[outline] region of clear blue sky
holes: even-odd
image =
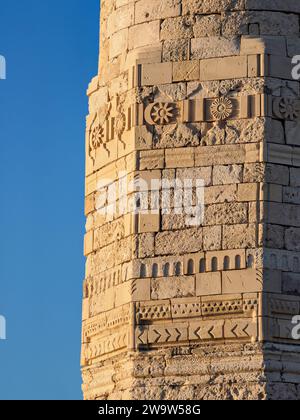
[[[0,55],[5,55],[7,62],[7,81],[0,80],[0,177],[1,199],[0,216],[1,230],[0,253],[0,313],[7,318],[7,341],[0,341],[0,399],[81,399],[80,356],[80,332],[82,283],[84,276],[84,260],[82,256],[82,239],[84,231],[83,203],[84,181],[84,127],[87,110],[86,90],[88,83],[97,71],[99,0],[30,0],[2,1],[0,15]]]

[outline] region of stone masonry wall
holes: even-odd
[[[292,317],[300,314],[300,136],[298,128],[300,117],[299,82],[292,78],[292,57],[300,53],[299,23],[300,3],[295,0],[102,0],[99,72],[88,88],[89,104],[86,138],[86,188],[85,211],[87,219],[85,242],[86,276],[84,283],[82,348],[83,388],[86,399],[257,399],[300,398],[300,341],[292,338]],[[180,202],[173,187],[169,203],[164,202],[164,186],[175,180],[192,180],[191,196],[195,205],[197,196],[194,183],[201,179],[204,185],[204,216],[200,223],[192,226],[186,214],[178,211]],[[134,215],[130,209],[120,212],[125,199],[135,200],[135,190],[126,189],[137,179],[143,181],[144,189],[152,184],[155,200],[146,191],[139,200],[140,212]],[[151,201],[154,211],[150,214],[143,214]],[[109,198],[115,191],[116,203]]]

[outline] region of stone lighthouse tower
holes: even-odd
[[[102,0],[99,72],[88,87],[89,107],[86,136],[86,217],[85,254],[87,258],[83,306],[82,354],[83,388],[85,399],[300,399],[300,203],[300,104],[297,72],[292,72],[294,56],[300,54],[299,22],[300,3],[296,0]]]

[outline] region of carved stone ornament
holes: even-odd
[[[97,149],[103,144],[104,140],[104,129],[102,126],[98,125],[94,127],[93,128],[91,132],[90,141],[91,148],[95,150]]]
[[[273,111],[275,116],[281,119],[284,119],[293,121],[299,118],[300,116],[300,102],[298,99],[290,98],[281,98],[283,97],[274,99],[273,104]]]
[[[123,112],[119,112],[115,119],[114,128],[116,136],[119,139],[121,139],[126,127],[126,118]]]
[[[233,104],[231,100],[225,97],[223,97],[215,100],[211,105],[210,111],[213,117],[217,120],[224,120],[230,117],[232,113],[233,109]]]
[[[177,111],[176,104],[172,103],[164,103],[160,102],[158,103],[154,103],[149,105],[145,110],[145,119],[148,124],[153,125],[164,125],[173,123],[177,115]]]

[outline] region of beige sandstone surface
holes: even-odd
[[[84,398],[92,399],[300,399],[300,341],[292,337],[292,318],[300,314],[300,113],[299,82],[292,78],[292,57],[300,53],[299,22],[300,0],[102,0],[99,72],[88,88],[89,104],[86,137],[86,187],[85,210],[87,219],[85,240],[86,274],[83,290],[82,367]],[[171,190],[170,207],[164,201],[164,185],[175,180],[202,180],[204,187],[204,209],[202,221],[193,227],[178,209],[178,196]],[[108,197],[116,183],[117,208],[127,199],[133,199],[134,191],[122,191],[120,179],[127,184],[138,177],[142,180],[145,191],[154,179],[155,212],[134,214],[128,209],[121,214]],[[141,208],[146,209],[150,199],[146,193],[141,201]]]

